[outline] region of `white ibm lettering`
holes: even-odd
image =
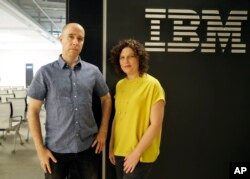
[[[242,22],[247,20],[248,11],[232,10],[229,15],[226,22],[223,26],[223,24],[218,10],[202,10],[202,16],[198,15],[196,11],[188,9],[168,9],[168,13],[166,9],[154,9],[146,8],[145,11],[145,18],[150,19],[150,41],[145,42],[145,46],[147,51],[154,52],[194,52],[199,46],[202,53],[215,53],[218,41],[223,54],[224,50],[225,52],[226,47],[230,47],[231,53],[246,53],[246,44],[242,43],[241,36],[241,30]],[[160,37],[160,25],[164,19],[173,19],[173,38],[172,42],[165,43]],[[206,41],[201,43],[197,31],[202,21],[206,21]]]
[[[151,28],[150,36],[151,34],[150,39],[152,41],[148,42],[145,42],[146,49],[147,51],[158,52],[165,52],[165,42],[160,41],[160,20],[162,19],[166,19],[166,9],[146,9],[145,12],[146,12],[145,17],[151,19],[152,19],[151,22],[150,30]]]

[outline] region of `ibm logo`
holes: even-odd
[[[244,10],[231,10],[226,22],[223,24],[221,17],[218,10],[202,10],[202,16],[198,15],[196,11],[188,9],[159,9],[145,8],[145,18],[150,20],[150,41],[145,42],[145,46],[147,51],[152,52],[194,52],[199,46],[202,53],[216,53],[216,44],[219,44],[221,49],[223,53],[228,45],[231,44],[230,49],[232,53],[246,53],[246,44],[242,42],[241,36],[242,26],[242,22],[247,20],[248,11]],[[167,42],[161,41],[160,36],[161,20],[166,19],[173,19],[173,37],[172,42]],[[201,43],[197,30],[201,24],[201,20],[206,21],[206,38],[205,42]]]

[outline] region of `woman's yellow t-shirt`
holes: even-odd
[[[135,148],[150,124],[150,115],[151,107],[157,102],[163,99],[165,102],[165,94],[163,89],[158,80],[148,74],[143,75],[145,76],[130,80],[126,78],[119,81],[116,86],[115,103],[115,111],[114,145],[114,154],[117,156],[125,156],[129,154]],[[159,154],[160,143],[161,137],[161,129],[157,136],[152,143],[145,151],[141,156],[140,161],[143,162],[154,162],[157,158]]]

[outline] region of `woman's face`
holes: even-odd
[[[136,77],[139,76],[139,60],[137,56],[135,56],[134,52],[130,47],[126,47],[121,51],[120,55],[120,59],[119,60],[122,71],[128,76],[132,76]]]

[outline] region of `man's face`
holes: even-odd
[[[60,38],[60,41],[62,45],[63,54],[66,54],[64,55],[75,57],[79,55],[82,49],[84,42],[84,38],[85,34],[84,29],[77,25],[73,24],[71,25],[69,25],[63,32]]]

